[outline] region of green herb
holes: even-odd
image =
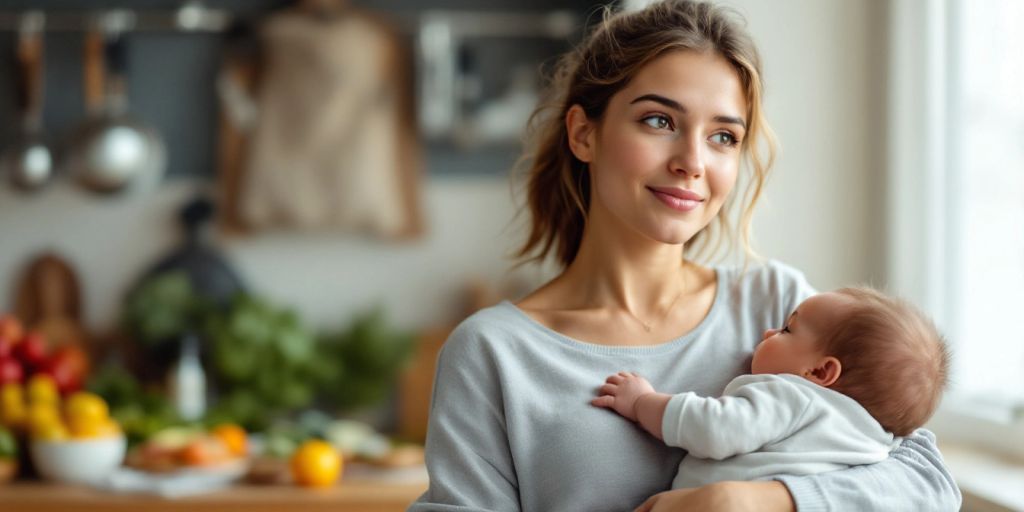
[[[18,453],[18,445],[14,436],[11,432],[1,425],[0,426],[0,459],[12,459],[17,457]]]
[[[413,338],[409,333],[393,329],[387,322],[382,308],[376,308],[356,317],[348,327],[319,338],[303,324],[294,310],[274,305],[264,298],[241,293],[225,308],[217,307],[199,297],[185,273],[171,272],[151,278],[130,295],[125,306],[124,323],[132,335],[145,345],[152,347],[192,332],[199,332],[207,348],[206,369],[218,397],[204,422],[211,424],[226,422],[238,423],[250,430],[266,429],[276,417],[285,416],[315,404],[342,413],[377,404],[387,399],[398,373],[411,354]],[[141,433],[167,418],[160,411],[127,407],[120,412]],[[107,394],[141,400],[139,392],[122,375],[105,383]]]

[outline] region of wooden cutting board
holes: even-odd
[[[67,260],[56,253],[46,252],[31,259],[20,279],[15,294],[15,315],[31,330],[38,330],[44,334],[51,349],[68,344],[77,344],[85,348],[88,344],[88,334],[81,320],[81,286],[75,270]]]

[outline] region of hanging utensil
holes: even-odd
[[[105,16],[102,25],[102,52],[97,51],[97,35],[90,35],[86,45],[86,99],[95,94],[96,82],[101,82],[104,93],[102,105],[98,113],[91,113],[90,118],[72,140],[69,163],[78,181],[89,190],[100,193],[113,193],[128,189],[150,189],[160,181],[166,164],[166,158],[163,140],[153,128],[130,115],[126,92],[127,42],[123,36],[124,28],[130,24],[129,12],[113,11]],[[106,76],[97,78],[97,69],[102,69]]]
[[[21,131],[14,143],[3,155],[3,168],[11,183],[22,190],[38,190],[52,179],[54,168],[53,154],[43,129],[42,115],[44,91],[44,52],[43,31],[45,23],[45,14],[41,11],[30,11],[22,15],[19,24],[19,33],[14,62],[17,68],[15,74],[18,78],[18,102],[22,117]]]

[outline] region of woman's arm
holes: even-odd
[[[520,510],[517,478],[510,451],[501,401],[501,390],[496,378],[496,371],[472,329],[461,328],[452,334],[439,356],[430,411],[426,449],[426,462],[430,482],[428,490],[407,510],[412,511],[447,511],[471,512]]]
[[[774,482],[722,482],[693,489],[679,489],[656,494],[638,508],[637,512],[680,512],[700,510],[790,512],[865,510],[906,511],[954,511],[960,508],[961,494],[943,462],[930,431],[921,429],[905,439],[901,445],[892,451],[889,458],[876,464],[857,466],[847,469],[805,476],[781,476]]]
[[[657,494],[643,503],[635,512],[707,512],[725,511],[790,512],[796,511],[792,498],[784,485],[774,481],[740,482],[727,481],[706,485],[698,488],[678,489]]]
[[[901,445],[891,452],[889,458],[876,464],[857,466],[843,470],[805,476],[784,476],[776,479],[786,484],[800,512],[838,510],[935,511],[959,511],[962,497],[956,483],[945,466],[932,433],[921,428],[904,439]]]

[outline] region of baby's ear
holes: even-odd
[[[840,361],[836,358],[832,356],[826,356],[821,358],[815,367],[806,371],[804,377],[824,387],[828,387],[836,382],[841,374],[842,369]]]

